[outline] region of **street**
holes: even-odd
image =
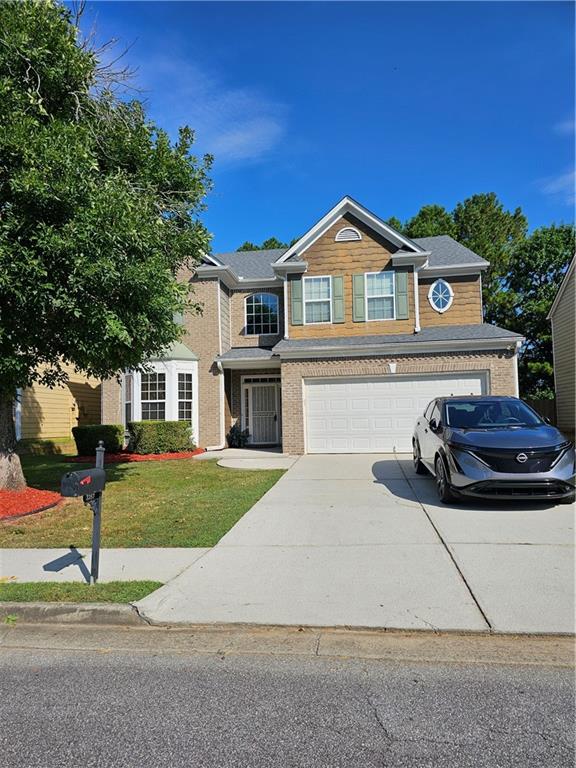
[[[0,662],[0,702],[3,727],[0,739],[1,764],[10,768],[60,768],[75,766],[106,768],[198,766],[204,768],[284,766],[361,766],[475,766],[564,767],[573,766],[573,670],[551,641],[550,663],[523,663],[520,640],[435,638],[435,657],[426,654],[426,636],[389,641],[397,648],[387,660],[314,655],[305,644],[276,644],[262,634],[251,635],[245,642],[255,650],[242,653],[216,652],[216,639],[210,652],[197,652],[189,634],[168,630],[133,630],[23,626],[3,629]],[[473,662],[478,643],[504,643],[494,663]],[[412,659],[402,658],[405,642]],[[518,644],[519,654],[516,659],[511,642]],[[442,659],[442,647],[453,650]],[[456,646],[462,661],[454,662]]]

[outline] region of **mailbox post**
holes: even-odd
[[[70,472],[62,477],[61,486],[61,495],[67,497],[75,497],[82,496],[84,503],[92,509],[93,517],[92,549],[91,564],[91,583],[97,583],[99,572],[100,541],[102,502],[102,496],[105,485],[106,477],[104,469],[104,456],[105,448],[101,440],[96,450],[96,466],[92,469]]]

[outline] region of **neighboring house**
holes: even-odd
[[[279,445],[288,453],[410,451],[414,420],[432,398],[443,395],[487,393],[517,395],[517,352],[522,336],[482,322],[481,274],[489,263],[448,236],[410,240],[347,196],[288,249],[208,255],[190,278],[197,301],[204,303],[203,315],[184,317],[186,335],[164,360],[154,361],[152,373],[129,373],[103,384],[103,417],[106,423],[145,418],[185,418],[191,421],[196,442],[203,447],[223,447],[232,423],[249,430],[252,445]]]
[[[575,435],[576,415],[576,368],[575,337],[576,331],[575,272],[576,256],[572,261],[560,287],[556,297],[548,315],[552,325],[552,329],[557,426],[562,431],[573,439]]]
[[[18,440],[45,440],[59,442],[68,442],[72,440],[72,428],[77,425],[98,424],[101,419],[101,388],[100,381],[75,372],[73,366],[64,366],[69,378],[67,383],[51,388],[35,384],[31,387],[18,391],[15,409],[16,436]]]

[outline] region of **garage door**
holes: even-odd
[[[486,373],[480,372],[472,374],[459,374],[413,377],[398,375],[383,377],[359,377],[305,380],[306,447],[308,453],[341,453],[410,452],[413,429],[418,416],[422,414],[427,404],[435,397],[453,395],[486,394]]]

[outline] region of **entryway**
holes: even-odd
[[[256,446],[268,446],[281,444],[281,421],[280,376],[247,376],[242,378],[242,426],[249,431],[248,444]]]

